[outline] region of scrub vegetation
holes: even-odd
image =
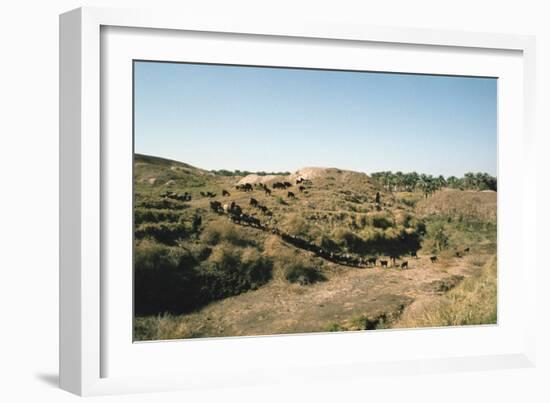
[[[134,155],[135,197],[134,204],[134,336],[136,340],[380,329],[384,328],[487,324],[496,323],[496,179],[484,174],[468,174],[463,178],[435,178],[427,175],[384,172],[371,175],[334,168],[304,168],[296,172],[276,172],[208,171],[179,162],[143,155]]]

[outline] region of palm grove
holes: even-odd
[[[480,172],[476,173],[467,173],[461,178],[450,176],[446,178],[442,175],[435,177],[431,175],[423,174],[419,174],[416,172],[404,173],[399,171],[395,172],[389,171],[374,172],[370,176],[389,191],[409,191],[407,192],[421,191],[426,197],[438,190],[445,187],[463,190],[480,190],[478,191],[488,190],[497,191],[497,179],[489,174]]]

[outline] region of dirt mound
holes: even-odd
[[[290,176],[293,178],[301,178],[311,180],[328,176],[332,176],[341,174],[346,171],[335,168],[313,167],[306,167],[297,171]]]
[[[298,178],[300,177],[305,179],[309,179],[309,180],[321,177],[327,175],[331,171],[337,172],[338,170],[334,168],[311,167],[305,167],[295,172],[293,175]]]
[[[305,167],[287,176],[277,175],[263,175],[251,174],[244,177],[237,182],[237,184],[243,184],[247,183],[254,184],[271,184],[274,182],[290,181],[293,185],[297,179],[316,180],[329,179],[336,180],[340,182],[344,182],[355,179],[364,180],[369,177],[364,173],[346,170],[342,170],[337,168],[313,167]]]
[[[240,180],[239,179],[238,184],[243,184],[247,183],[252,184],[259,184],[257,183],[267,184],[276,181],[287,180],[287,176],[275,175],[263,175],[251,174],[244,177]]]

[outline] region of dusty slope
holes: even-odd
[[[352,269],[340,270],[332,274],[327,281],[307,287],[289,284],[282,279],[274,280],[265,287],[213,303],[198,312],[171,318],[170,331],[164,334],[169,338],[236,336],[312,332],[339,330],[360,330],[379,327],[398,318],[402,311],[413,302],[430,301],[459,283],[461,279],[477,273],[489,255],[477,255],[445,260],[432,264],[427,256],[422,256],[418,259],[409,260],[411,268],[404,271],[397,269]]]

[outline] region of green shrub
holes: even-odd
[[[361,237],[350,231],[339,229],[334,232],[334,238],[337,244],[338,244],[352,252],[361,253],[365,248],[365,242]]]
[[[193,232],[183,223],[179,223],[162,222],[158,223],[145,223],[137,226],[135,230],[135,238],[138,239],[149,237],[154,239],[161,243],[169,245],[175,244],[175,241],[179,239],[183,239],[189,236]]]
[[[271,280],[273,263],[271,259],[260,254],[256,249],[249,247],[242,249],[227,243],[220,244],[214,248],[197,248],[189,250],[179,247],[169,247],[147,239],[137,243],[135,248],[134,277],[135,296],[134,309],[137,316],[167,313],[179,314],[191,311],[215,300],[238,294],[245,291],[256,288]],[[207,258],[202,262],[200,258]]]
[[[327,251],[332,252],[336,252],[340,250],[340,249],[337,243],[329,237],[325,235],[322,235],[320,239],[320,244],[321,248]]]
[[[426,224],[422,221],[420,221],[416,223],[415,228],[415,232],[422,236],[426,235],[427,231],[427,229]]]
[[[449,241],[449,237],[446,232],[444,224],[440,222],[435,222],[431,227],[429,231],[430,236],[434,241],[435,247],[440,251],[448,247]]]
[[[376,228],[385,229],[389,228],[393,226],[393,221],[388,217],[380,215],[376,216],[372,216],[372,225]]]
[[[401,202],[407,206],[410,207],[414,208],[416,205],[418,201],[418,200],[410,198],[409,198],[403,197],[405,198],[400,199],[400,203]]]
[[[212,299],[218,299],[237,294],[250,289],[254,289],[268,282],[272,277],[273,262],[270,258],[262,255],[255,249],[250,247],[244,249],[239,249],[227,244],[221,244],[215,248],[205,265],[203,265],[207,277],[208,289]]]
[[[333,322],[334,323],[329,323],[326,328],[327,331],[330,332],[338,332],[346,330],[340,324]]]
[[[310,225],[301,215],[297,214],[290,214],[287,219],[285,223],[285,227],[288,233],[295,235],[305,236],[309,234]]]
[[[325,281],[326,277],[317,269],[298,261],[289,263],[285,268],[285,278],[291,283],[298,283],[301,285],[308,285],[313,284],[320,281]]]
[[[156,223],[161,221],[176,222],[181,218],[179,213],[172,210],[164,209],[156,209],[138,208],[134,208],[134,222],[136,226],[145,222],[152,222]]]
[[[238,246],[246,246],[254,243],[249,239],[248,239],[243,230],[227,221],[223,220],[224,221],[216,221],[212,223],[202,231],[201,238],[203,241],[210,245],[216,245],[225,242]]]
[[[194,304],[194,300],[197,296],[196,291],[193,286],[196,284],[197,276],[195,269],[197,262],[189,252],[183,249],[164,246],[152,241],[145,240],[137,244],[135,248],[134,261],[134,310],[137,315],[152,314],[168,311],[182,311],[192,308]]]
[[[136,209],[138,208],[151,209],[160,209],[181,210],[189,208],[189,205],[181,201],[170,199],[157,198],[153,199],[147,199],[137,198],[135,205]]]

